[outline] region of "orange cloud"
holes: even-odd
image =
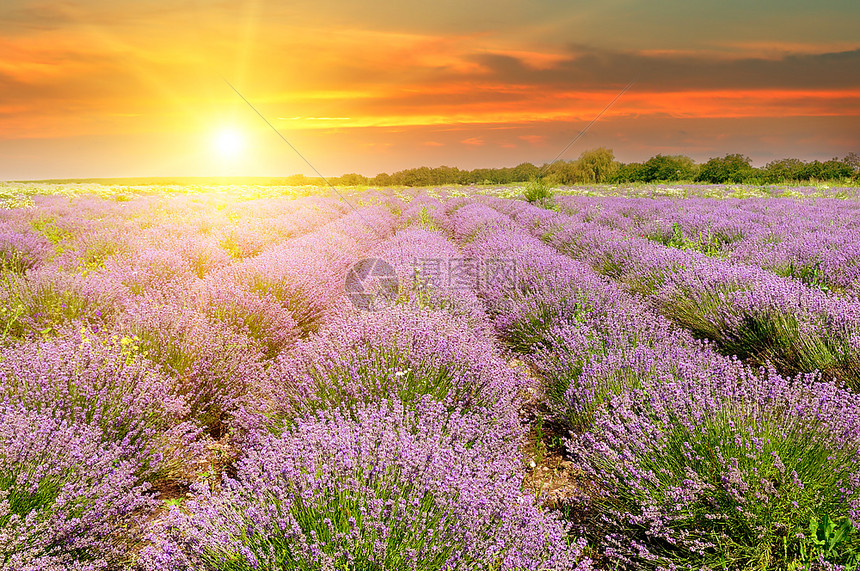
[[[486,142],[483,138],[475,137],[471,137],[461,141],[462,144],[473,146],[482,146],[486,144]]]
[[[543,145],[546,141],[546,135],[520,135],[519,139],[523,140],[534,146]]]

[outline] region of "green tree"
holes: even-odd
[[[603,183],[608,181],[618,169],[621,164],[615,161],[613,150],[601,147],[596,149],[586,151],[581,154],[577,162],[578,171],[586,178],[583,182]]]
[[[645,180],[646,176],[643,163],[634,163],[621,164],[619,168],[611,178],[609,182],[624,183],[628,183],[641,181]]]
[[[332,181],[333,184],[348,186],[352,186],[367,185],[370,179],[362,175],[354,173],[348,173],[350,174],[345,174]]]
[[[860,155],[854,152],[850,152],[847,156],[843,158],[842,162],[851,168],[853,174],[855,178],[860,174]]]
[[[787,158],[769,162],[761,171],[762,182],[773,183],[802,180],[805,162],[795,158]]]
[[[683,155],[665,155],[659,154],[646,161],[642,167],[639,180],[643,182],[667,181],[691,180],[695,175],[695,163],[691,158]]]
[[[532,180],[538,176],[540,169],[531,163],[526,162],[518,165],[512,169],[512,181],[517,182],[524,182]]]
[[[756,170],[752,167],[750,158],[740,154],[729,154],[720,158],[711,158],[702,166],[700,171],[696,178],[697,181],[717,184],[726,183],[741,183],[756,174]]]
[[[389,186],[394,186],[395,184],[394,180],[392,176],[388,174],[383,172],[378,174],[371,179],[370,183],[374,186],[380,186],[384,187]]]

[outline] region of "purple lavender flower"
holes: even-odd
[[[289,419],[300,417],[308,411],[338,407],[346,403],[365,403],[394,398],[410,404],[429,394],[452,409],[479,410],[492,422],[502,422],[508,432],[518,433],[516,415],[529,380],[508,366],[491,342],[471,328],[468,321],[457,319],[445,311],[416,311],[397,307],[382,313],[346,312],[334,316],[315,337],[297,344],[291,352],[277,359],[269,369],[262,406],[273,410],[278,417]]]
[[[531,498],[520,493],[520,470],[515,443],[497,436],[474,417],[452,414],[440,403],[424,397],[414,410],[405,409],[402,403],[383,401],[349,410],[331,410],[303,418],[280,436],[263,435],[262,442],[239,463],[236,479],[225,479],[219,492],[203,484],[181,510],[173,508],[164,526],[153,530],[153,546],[144,549],[139,564],[145,569],[235,569],[287,567],[293,569],[375,568],[388,570],[461,569],[590,569],[590,563],[582,557],[582,543],[569,541],[567,527],[554,516],[537,508]]]
[[[105,569],[124,561],[132,545],[140,539],[140,528],[132,524],[152,512],[155,502],[145,494],[149,485],[140,483],[135,475],[135,462],[124,459],[128,450],[123,446],[103,444],[99,428],[87,424],[64,421],[49,414],[33,412],[6,401],[0,405],[0,566],[4,569]]]
[[[184,399],[176,390],[173,379],[155,370],[152,364],[143,354],[139,339],[114,335],[97,334],[84,326],[65,328],[60,336],[49,340],[25,342],[0,351],[0,396],[34,411],[68,421],[98,426],[102,431],[101,437],[106,444],[121,445],[128,461],[139,475],[148,478],[167,475],[184,467],[184,462],[195,452],[198,429],[192,424],[183,421],[190,413]]]
[[[741,566],[800,563],[804,548],[802,532],[809,529],[810,522],[826,516],[856,523],[860,514],[860,481],[858,475],[860,440],[860,398],[830,383],[821,383],[814,375],[785,378],[772,371],[753,374],[738,366],[733,374],[682,378],[619,394],[598,415],[591,431],[573,439],[568,446],[576,463],[602,491],[593,501],[599,514],[592,527],[601,550],[625,563],[624,568],[702,567],[730,560]],[[832,563],[848,563],[851,542],[846,542],[827,556]],[[857,537],[857,530],[849,526],[849,533]]]

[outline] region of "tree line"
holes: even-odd
[[[560,161],[540,166],[525,162],[513,167],[464,170],[449,166],[411,168],[391,173],[381,173],[373,177],[352,173],[327,179],[334,185],[411,186],[425,186],[485,184],[501,185],[538,179],[550,185],[568,185],[598,183],[643,183],[687,181],[718,184],[723,183],[767,184],[782,183],[800,183],[814,181],[860,182],[860,156],[853,152],[842,159],[803,161],[792,157],[768,162],[764,167],[753,167],[750,158],[740,154],[729,154],[699,163],[684,155],[657,155],[644,162],[623,163],[616,161],[612,149],[599,148],[585,151],[576,160]],[[317,184],[317,179],[296,175],[287,179],[289,184]]]

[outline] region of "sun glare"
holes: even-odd
[[[238,131],[230,129],[225,129],[215,134],[213,142],[213,145],[217,153],[224,158],[231,158],[240,155],[245,145],[244,137]]]

